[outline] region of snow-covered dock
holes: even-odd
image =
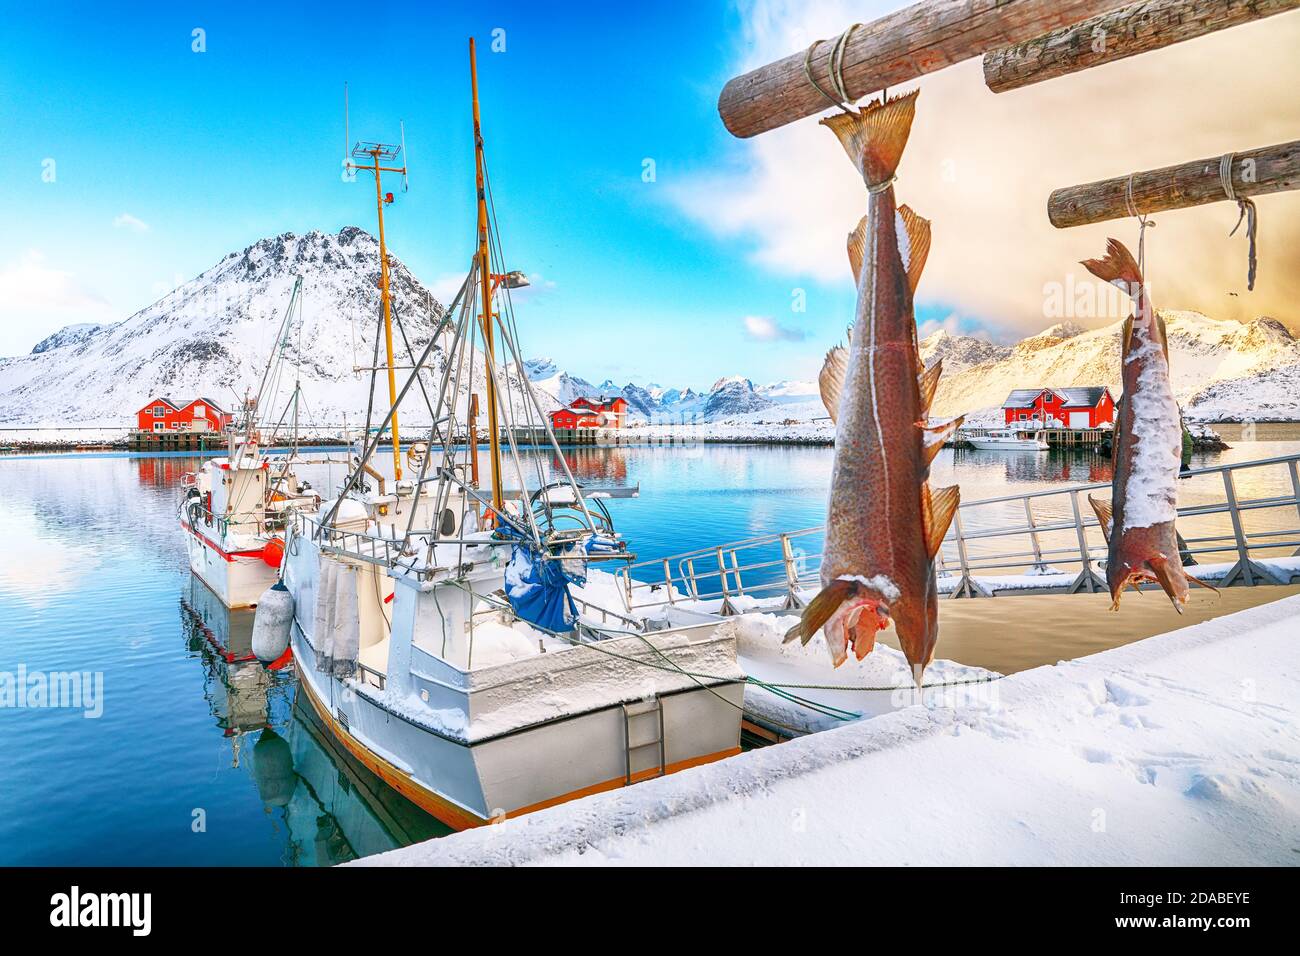
[[[566,864],[993,864],[1296,865],[1300,834],[1300,608],[1299,595],[1088,657],[1015,674],[989,685],[991,693],[914,706],[688,771],[360,861],[367,865]]]

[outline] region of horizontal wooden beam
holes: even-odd
[[[1228,199],[1220,178],[1221,157],[1217,156],[1173,166],[1133,173],[1132,178],[1132,205],[1137,212],[1143,214],[1190,207]],[[1236,197],[1250,197],[1300,188],[1300,140],[1235,153],[1231,168],[1231,183]],[[1057,189],[1048,198],[1048,218],[1056,228],[1066,228],[1132,216],[1126,197],[1128,175],[1097,182]]]
[[[984,54],[983,67],[986,86],[997,94],[1148,52],[1211,33],[1300,8],[1300,0],[1145,0],[1042,35],[1030,41]]]
[[[994,49],[1026,41],[1056,28],[1071,24],[1122,5],[1122,0],[925,0],[867,24],[851,26],[837,61],[850,101],[898,85]],[[730,80],[721,92],[718,109],[727,130],[744,139],[820,112],[834,105],[808,81],[804,50]],[[831,64],[837,37],[817,43],[807,64],[817,84],[830,95],[835,95]]]

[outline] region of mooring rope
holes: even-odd
[[[1230,232],[1229,237],[1234,236],[1244,219],[1247,224],[1247,235],[1249,244],[1248,255],[1248,291],[1253,291],[1257,269],[1256,243],[1257,217],[1256,205],[1252,199],[1245,197],[1237,197],[1232,182],[1232,164],[1235,157],[1235,152],[1228,152],[1221,157],[1219,171],[1221,185],[1228,200],[1238,203],[1239,217],[1236,224]]]

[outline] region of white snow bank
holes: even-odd
[[[363,865],[476,864],[992,864],[1293,865],[1300,832],[1300,646],[1294,632],[1300,597],[1293,597],[1081,659],[1019,673],[998,681],[996,698],[954,708],[914,706],[880,717],[475,830],[358,861]]]
[[[798,619],[793,611],[782,614],[750,613],[727,619],[720,632],[729,631],[736,635],[738,660],[746,674],[774,687],[770,689],[753,684],[745,688],[746,713],[784,736],[817,732],[841,726],[847,720],[877,716],[914,703],[913,678],[903,652],[879,641],[867,656],[859,661],[852,653],[840,668],[830,667],[831,656],[820,631],[804,646],[798,639],[784,644],[784,635]],[[926,670],[926,684],[955,684],[941,691],[946,695],[959,695],[950,702],[967,702],[996,691],[989,683],[957,684],[963,681],[975,682],[995,677],[994,672],[941,659],[933,662]],[[790,700],[785,693],[819,705],[818,710]]]

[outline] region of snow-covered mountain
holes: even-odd
[[[301,321],[294,324],[285,353],[290,377],[300,368],[306,425],[356,424],[365,413],[370,386],[370,372],[353,370],[373,364],[379,309],[377,241],[357,227],[346,227],[335,235],[315,231],[263,239],[233,254],[131,317],[111,325],[71,325],[40,342],[31,354],[0,360],[0,423],[123,426],[148,400],[162,395],[180,403],[201,395],[234,409],[247,388],[256,391],[297,276],[303,279]],[[444,309],[402,263],[390,254],[390,280],[395,309],[405,334],[395,333],[397,356],[405,362],[408,348],[418,353],[430,342]],[[408,398],[402,413],[411,424],[428,423],[428,410]],[[486,387],[481,362],[462,385],[462,395]],[[429,382],[442,370],[442,350],[436,350]],[[376,406],[386,400],[386,388],[379,388]],[[559,405],[543,395],[546,411]],[[287,401],[289,384],[278,400]]]
[[[1161,313],[1167,323],[1175,393],[1190,418],[1204,420],[1300,420],[1300,344],[1278,320],[1264,316],[1247,323],[1212,319],[1198,312],[1169,310]],[[965,413],[972,424],[995,421],[1002,402],[1012,389],[1037,386],[1064,387],[1105,384],[1120,395],[1120,322],[1090,331],[1070,321],[1052,326],[1013,345],[1000,345],[984,339],[938,331],[920,341],[921,358],[929,365],[942,358],[945,367],[933,410],[936,417]],[[668,423],[698,421],[739,425],[782,425],[826,422],[815,382],[789,381],[758,386],[741,376],[724,377],[703,393],[652,386],[601,384],[584,393],[592,396],[622,394],[630,399],[633,417]]]
[[[1011,351],[1010,347],[997,345],[987,340],[969,336],[955,336],[944,330],[940,330],[919,341],[920,356],[928,366],[941,359],[948,375],[973,366],[1005,358]]]
[[[1300,345],[1281,322],[1264,316],[1248,323],[1215,320],[1195,311],[1162,311],[1169,337],[1171,370],[1175,394],[1190,418],[1213,420],[1252,418],[1259,420],[1300,419]],[[1069,323],[1052,327],[978,362],[950,364],[948,354],[943,354],[945,369],[934,404],[934,415],[945,416],[964,412],[978,420],[989,417],[1013,388],[1106,385],[1117,395],[1121,392],[1120,362],[1122,321],[1099,329],[1085,330]],[[957,335],[944,346],[950,354],[969,355],[988,344]],[[941,351],[931,349],[931,361]]]
[[[120,429],[146,401],[161,395],[180,402],[202,395],[234,407],[247,389],[256,389],[296,277],[303,280],[302,320],[291,333],[286,352],[289,369],[300,368],[307,426],[358,423],[365,410],[371,381],[368,371],[375,349],[379,305],[377,242],[364,230],[347,226],[337,234],[314,232],[265,239],[229,256],[156,302],[117,324],[68,326],[38,343],[29,355],[0,359],[0,422],[9,425],[93,425]],[[1175,392],[1190,418],[1208,420],[1300,420],[1300,345],[1281,322],[1264,316],[1247,323],[1214,320],[1196,312],[1166,311]],[[1035,386],[1060,387],[1103,384],[1120,393],[1120,323],[1089,331],[1067,321],[1008,346],[940,331],[920,341],[922,358],[929,364],[942,357],[945,370],[932,412],[939,416],[966,413],[972,423],[992,418],[1011,389]],[[550,359],[530,359],[522,368],[545,412],[582,397],[625,397],[633,422],[789,425],[812,422],[820,430],[830,428],[814,382],[785,381],[759,386],[741,375],[723,377],[706,389],[606,380],[597,385],[568,373]],[[429,344],[444,309],[399,260],[389,255],[394,303],[407,339],[397,336],[398,359]],[[462,383],[461,396],[486,390],[481,360]],[[427,424],[428,413],[409,397],[402,414],[409,424]],[[507,365],[511,396],[520,402],[516,369]],[[435,350],[430,383],[442,371],[443,351]]]

